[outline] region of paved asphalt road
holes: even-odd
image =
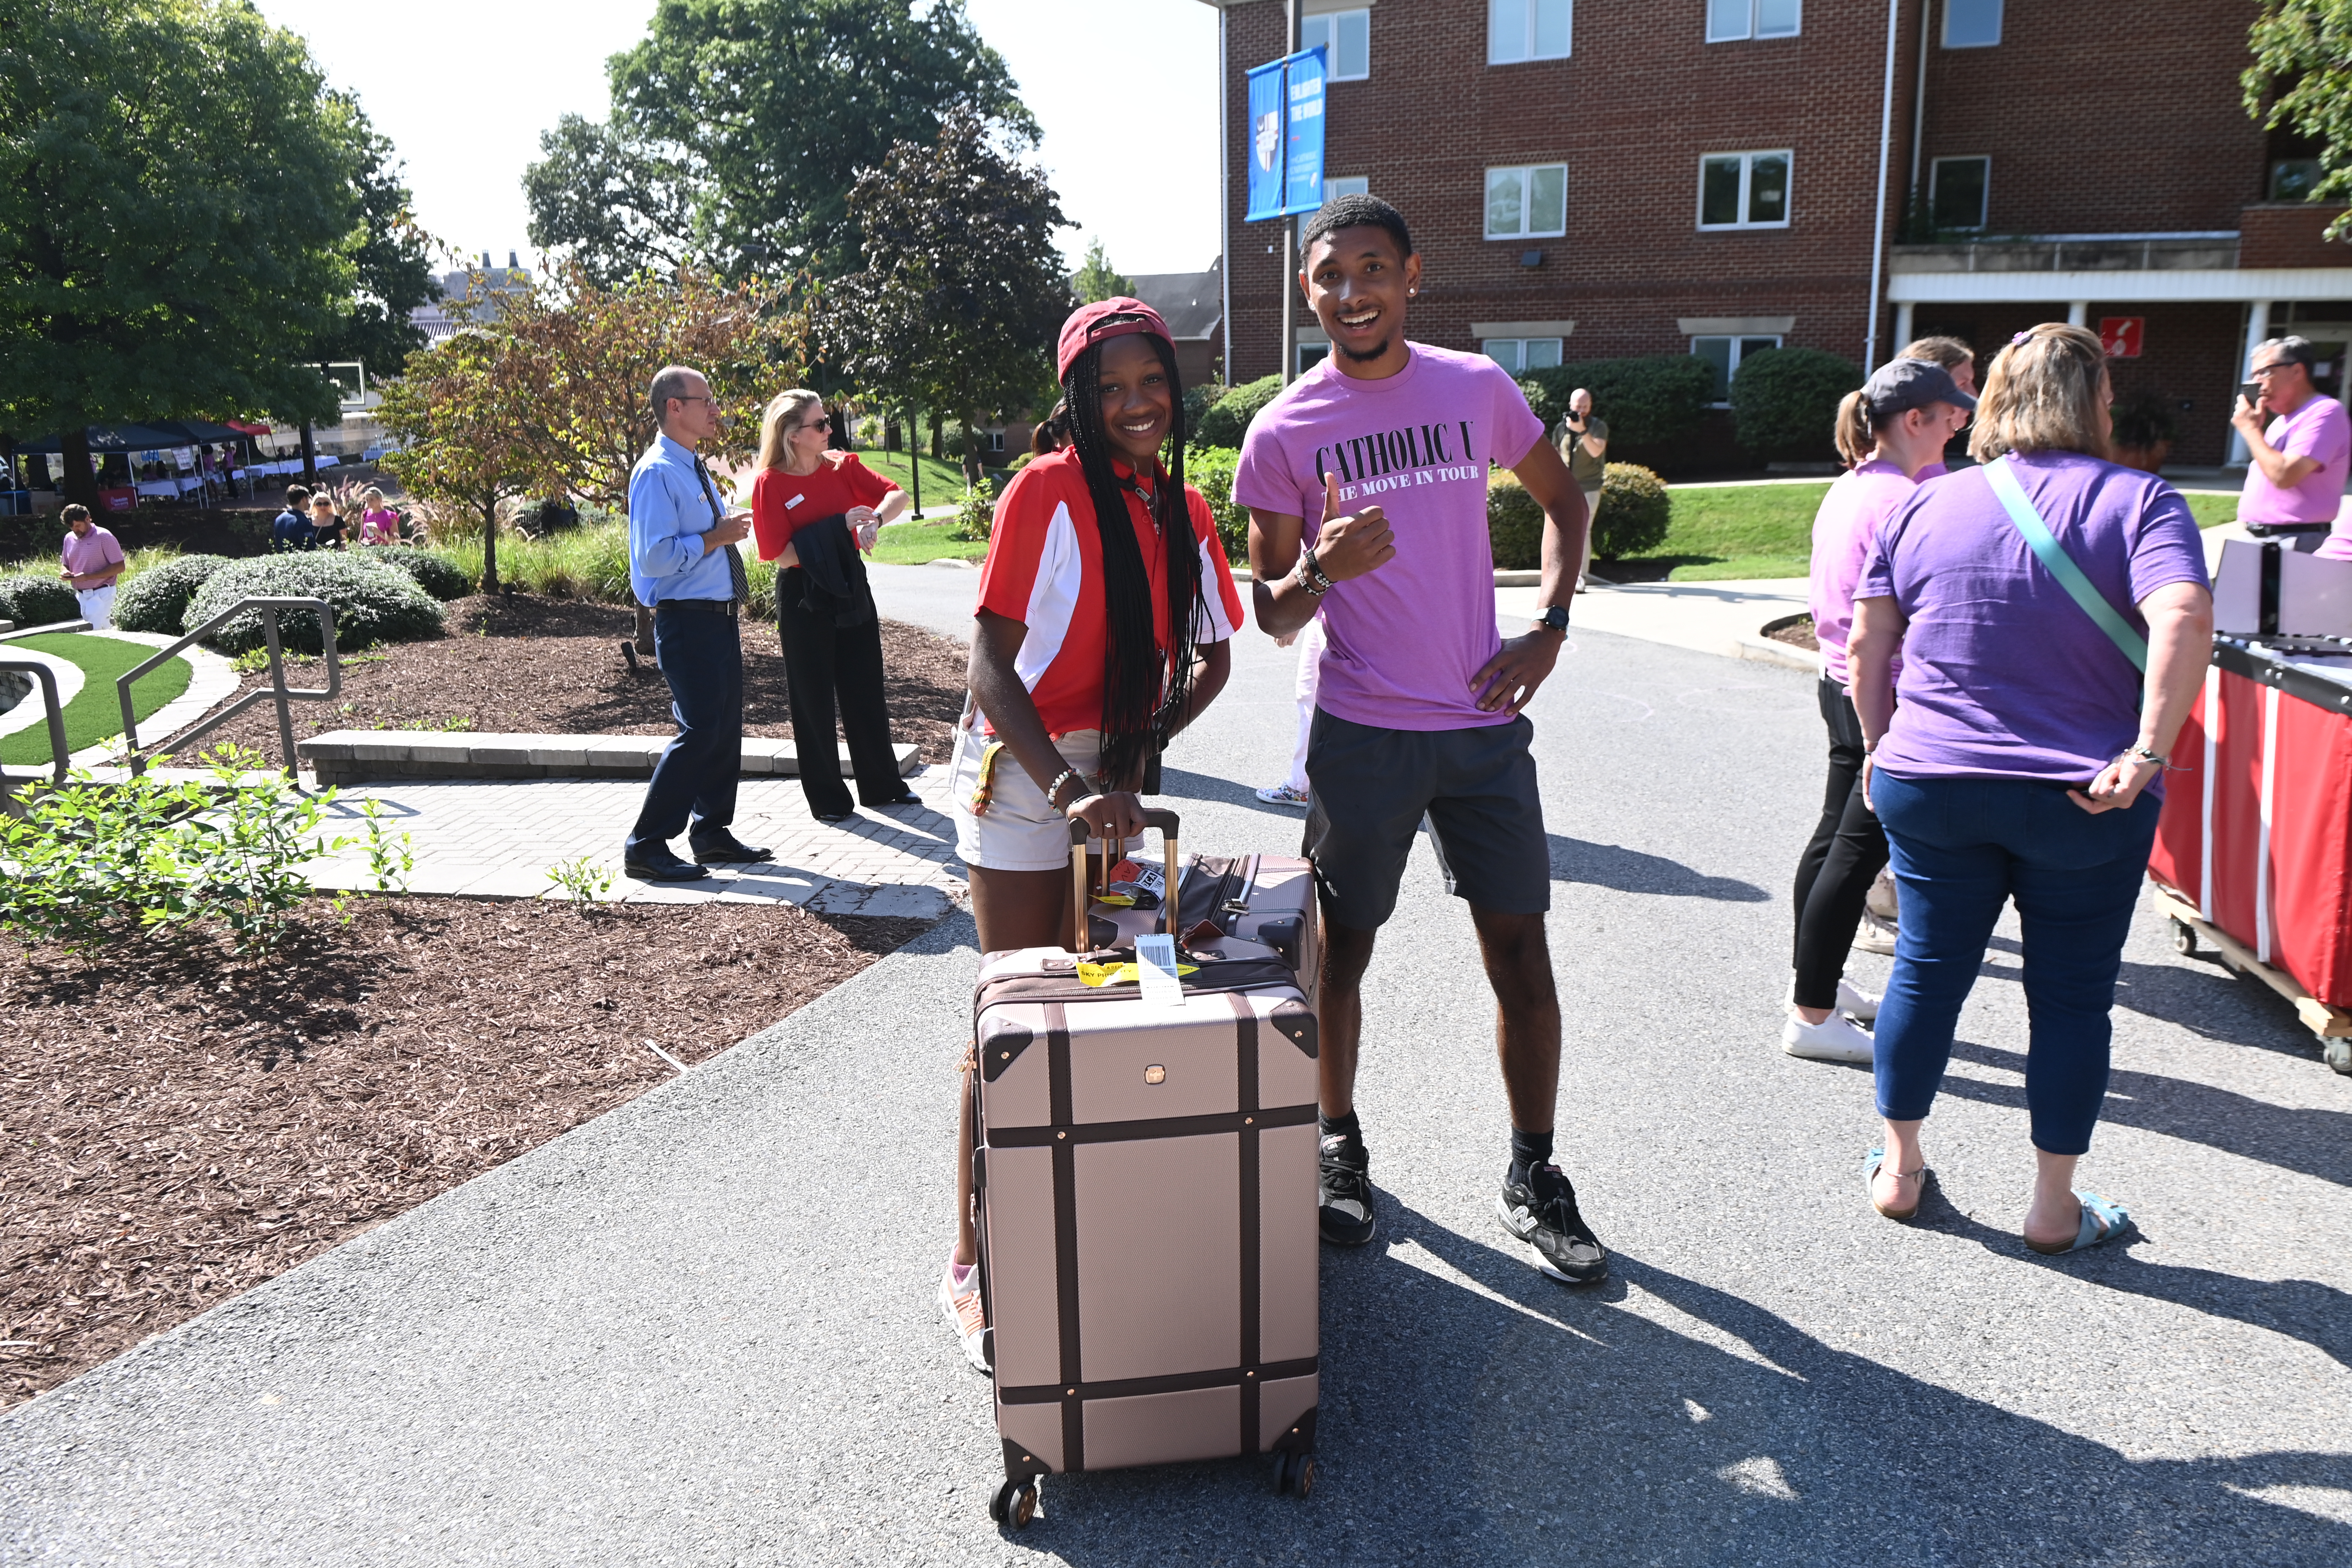
[[[1551,929],[1569,1017],[1561,1149],[1616,1266],[1602,1287],[1574,1292],[1537,1276],[1491,1218],[1507,1129],[1469,925],[1420,849],[1370,985],[1362,1109],[1381,1197],[1377,1244],[1326,1258],[1322,1479],[1311,1501],[1279,1499],[1242,1462],[1048,1479],[1037,1525],[1001,1537],[983,1512],[999,1465],[984,1382],[963,1370],[930,1305],[950,1208],[949,1119],[974,955],[963,917],[717,1061],[0,1419],[0,1556],[9,1563],[318,1564],[1195,1563],[2340,1564],[2352,1561],[2352,1097],[2269,993],[2172,953],[2160,921],[2144,914],[2126,959],[2112,1099],[2084,1178],[2138,1214],[2146,1239],[2075,1258],[2038,1259],[2015,1239],[2030,1171],[2019,1075],[2024,1024],[2012,928],[1990,955],[1927,1143],[1937,1179],[1919,1225],[1891,1225],[1866,1207],[1859,1166],[1873,1131],[1867,1072],[1780,1056],[1789,875],[1819,792],[1820,723],[1803,675],[1586,633],[1534,705],[1557,897]],[[1171,753],[1167,780],[1197,848],[1286,847],[1298,821],[1249,798],[1288,752],[1288,657],[1250,633],[1232,694]],[[884,583],[893,612],[952,626],[972,578],[910,569]]]

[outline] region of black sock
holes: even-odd
[[[1552,1157],[1554,1136],[1553,1131],[1530,1132],[1514,1127],[1511,1136],[1509,1180],[1517,1184],[1532,1185],[1531,1171],[1549,1163]]]
[[[1318,1114],[1318,1142],[1336,1137],[1344,1138],[1351,1152],[1361,1152],[1363,1148],[1360,1121],[1357,1113],[1351,1111],[1337,1118]]]

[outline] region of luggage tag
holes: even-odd
[[[1074,967],[1081,983],[1091,988],[1102,988],[1118,985],[1140,984],[1141,972],[1150,966],[1132,962],[1104,963],[1077,959],[1074,965],[1066,963],[1060,967]],[[1175,972],[1179,976],[1197,973],[1198,964],[1178,963]],[[1055,961],[1046,960],[1048,968],[1055,967]]]
[[[1137,967],[1142,1000],[1154,1006],[1182,1007],[1185,1002],[1173,936],[1161,932],[1139,936],[1137,940]]]
[[[1164,872],[1160,867],[1123,858],[1108,872],[1106,890],[1097,896],[1095,901],[1112,907],[1150,909],[1160,908],[1164,891]]]

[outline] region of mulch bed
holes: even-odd
[[[631,734],[675,733],[667,685],[657,673],[630,674],[617,647],[635,628],[631,611],[604,605],[519,595],[464,598],[446,606],[446,638],[377,648],[344,668],[339,702],[298,704],[292,709],[297,739],[337,729],[455,727],[478,731]],[[965,694],[967,651],[961,645],[911,626],[882,621],[887,700],[897,740],[919,744],[925,763],[945,763]],[[772,624],[748,621],[742,629],[747,734],[791,737],[785,668]],[[226,741],[257,749],[275,760],[278,748],[274,705],[263,702],[199,742],[204,748]],[[266,678],[254,678],[246,688],[266,687]]]
[[[816,916],[796,909],[728,905],[604,908],[390,898],[358,902],[345,924],[319,904],[273,960],[250,962],[208,945],[173,952],[126,943],[92,966],[53,949],[0,952],[0,1407],[22,1401],[676,1076],[647,1040],[689,1066],[706,1059],[849,977],[926,927],[919,921]],[[673,996],[681,959],[713,972],[689,1009]]]
[[[1811,616],[1805,616],[1787,626],[1777,628],[1765,634],[1771,640],[1777,640],[1806,650],[1818,651],[1819,647]]]

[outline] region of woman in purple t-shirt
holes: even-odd
[[[2124,1208],[2071,1185],[2106,1090],[2114,984],[2157,824],[2164,758],[2189,711],[2211,652],[2211,601],[2197,526],[2178,493],[2158,478],[2105,462],[2112,393],[2098,338],[2080,328],[2051,323],[2020,333],[1990,365],[1970,447],[1982,466],[1933,479],[1881,527],[1859,584],[1849,671],[1867,752],[1864,787],[1887,833],[1902,898],[1901,939],[1875,1032],[1877,1101],[1887,1138],[1864,1166],[1874,1207],[1896,1220],[1916,1215],[1927,1173],[1919,1134],[1948,1061],[1956,1024],[2005,902],[2019,910],[2031,1032],[2025,1085],[2038,1175],[2021,1228],[2030,1247],[2049,1254],[2100,1244],[2130,1227]]]

